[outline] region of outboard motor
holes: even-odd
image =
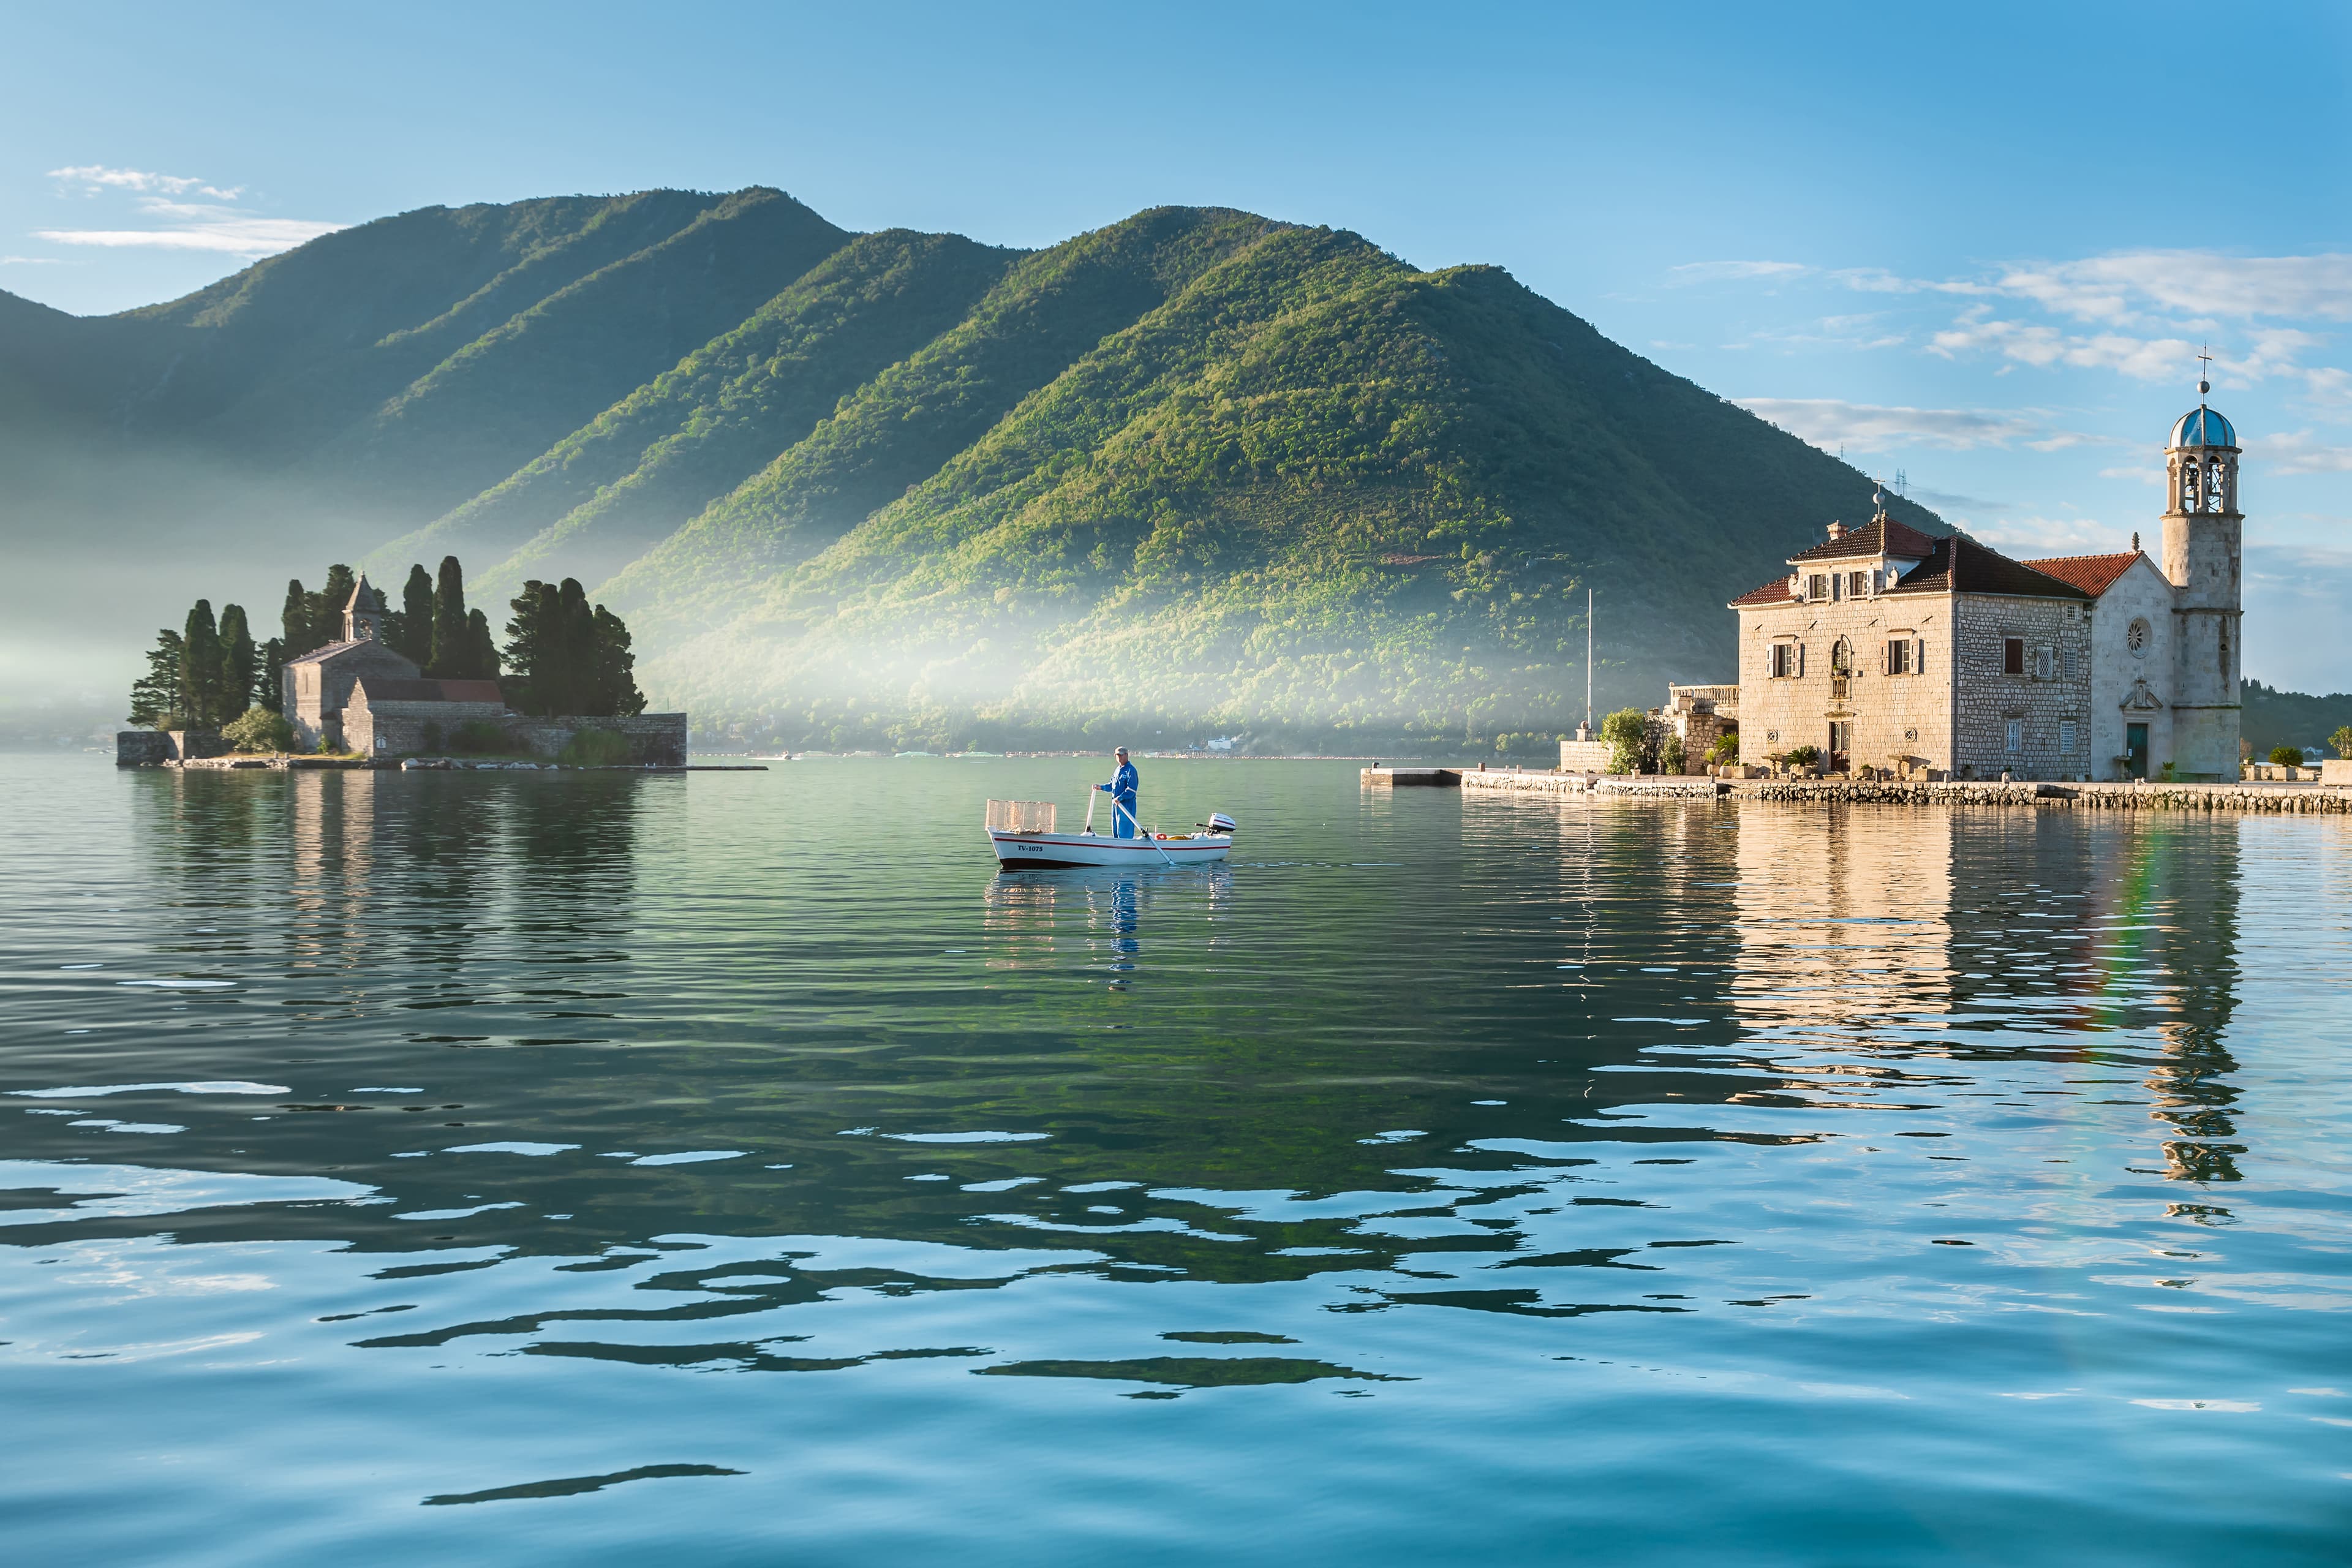
[[[1213,812],[1205,825],[1213,833],[1223,835],[1232,835],[1236,832],[1237,825],[1234,819],[1221,812]]]

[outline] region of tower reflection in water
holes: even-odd
[[[1798,812],[1759,805],[1740,812],[1735,900],[1738,960],[1729,996],[1738,1017],[1759,1037],[1865,1079],[1900,1074],[1903,1061],[2047,1058],[2139,1073],[2170,1179],[2200,1183],[2237,1181],[2236,1068],[2227,1044],[2237,984],[2241,822],[2046,813]],[[2187,1217],[2226,1215],[2207,1205],[2175,1205]]]

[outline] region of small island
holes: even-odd
[[[244,607],[196,600],[180,630],[162,629],[131,695],[131,729],[117,733],[117,766],[373,767],[453,766],[522,763],[583,767],[683,768],[687,760],[687,714],[646,712],[626,624],[602,605],[591,605],[578,580],[526,583],[511,607],[503,650],[482,611],[466,607],[462,565],[453,554],[434,576],[413,565],[397,612],[364,574],[336,563],[317,593],[289,580],[278,635],[257,646]]]

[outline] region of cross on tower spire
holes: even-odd
[[[2210,392],[2209,371],[2213,356],[2210,353],[2210,342],[2205,345],[2197,357],[2201,364],[2198,390],[2201,399]]]

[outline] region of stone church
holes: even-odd
[[[417,665],[382,640],[386,601],[362,573],[343,612],[343,639],[288,660],[283,670],[282,710],[294,732],[297,750],[314,751],[323,740],[341,749],[373,756],[440,750],[468,722],[501,722],[509,717],[496,680],[425,679]]]
[[[1787,559],[1788,573],[1730,603],[1739,621],[1738,714],[1741,761],[1752,766],[1810,744],[1830,771],[1889,770],[1908,776],[2100,780],[2162,774],[2194,781],[2239,777],[2242,518],[2238,488],[2240,448],[2229,421],[2201,404],[2176,423],[2167,447],[2168,489],[2160,563],[2139,549],[2098,555],[2016,561],[1966,538],[1925,536],[1879,511],[1859,530],[1830,523],[1826,541]]]

